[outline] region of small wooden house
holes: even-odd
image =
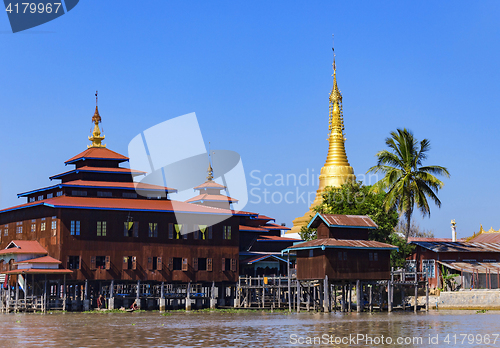
[[[368,231],[378,227],[369,216],[323,214],[317,213],[307,226],[316,229],[318,239],[296,244],[284,250],[283,253],[296,252],[297,278],[303,280],[324,279],[326,275],[332,281],[375,280],[390,279],[390,252],[398,248],[382,242],[368,240]]]

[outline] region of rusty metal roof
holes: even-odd
[[[304,249],[314,249],[319,248],[323,249],[328,248],[359,249],[367,249],[390,250],[397,250],[398,248],[392,245],[376,241],[364,240],[346,240],[330,238],[323,239],[318,239],[296,244],[282,251],[282,253],[288,251],[292,251]]]
[[[464,242],[460,241],[454,242],[425,242],[415,241],[410,244],[414,244],[437,253],[444,252],[500,252],[500,243],[492,243],[470,242]]]
[[[445,266],[459,271],[472,273],[473,272],[484,273],[493,271],[494,273],[500,272],[500,263],[496,262],[450,262],[436,261],[439,263],[445,265]]]
[[[491,243],[500,243],[500,233],[482,233],[477,236],[471,239],[470,242],[474,242]]]
[[[322,220],[328,227],[347,227],[366,228],[373,229],[378,227],[375,223],[369,216],[365,215],[353,215],[331,214],[323,214],[317,213],[311,220],[308,225],[308,227],[316,228]]]
[[[128,161],[129,158],[113,151],[106,148],[90,148],[86,150],[66,161],[65,164],[69,164],[75,162],[79,160],[88,159],[100,159],[109,160]]]

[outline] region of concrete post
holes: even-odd
[[[352,310],[352,286],[350,282],[348,285],[348,312],[350,313]]]
[[[392,282],[390,281],[388,281],[388,312],[392,312],[392,290],[393,292]]]
[[[372,283],[369,287],[369,311],[372,312],[373,310],[373,285]]]
[[[187,291],[185,301],[185,307],[186,311],[190,311],[191,309],[190,290],[191,292],[191,282],[189,282],[187,287]]]
[[[414,300],[415,300],[414,306],[414,310],[415,314],[417,312],[418,298],[418,283],[416,283],[415,286],[415,296]]]
[[[325,313],[330,312],[330,286],[329,282],[328,277],[329,276],[325,275],[324,284],[323,288],[324,288],[323,304],[324,310]]]
[[[300,311],[300,304],[301,300],[300,298],[301,286],[299,281],[297,278],[297,282],[296,285],[297,283],[296,289],[297,287],[297,313],[301,312]]]

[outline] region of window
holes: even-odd
[[[422,263],[422,271],[426,273],[429,279],[430,278],[435,278],[435,260],[431,259],[433,260],[423,260]]]
[[[70,269],[79,269],[81,268],[80,261],[80,256],[68,256],[67,261],[67,268]]]
[[[200,259],[196,258],[193,258],[193,269],[194,271],[198,271],[198,260]]]
[[[222,271],[226,271],[227,270],[228,272],[231,268],[231,259],[229,258],[222,258]]]
[[[35,202],[35,197],[30,197],[29,200],[30,204],[32,202]]]
[[[207,258],[207,271],[212,271],[213,269],[213,265],[212,258]]]
[[[97,221],[97,236],[106,236],[107,231],[106,230],[106,221]]]
[[[52,220],[51,223],[51,229],[53,230],[57,229],[57,220]]]
[[[87,196],[87,191],[79,190],[72,190],[72,196]]]
[[[231,262],[230,269],[232,272],[236,272],[237,268],[237,260],[235,259],[231,259]]]
[[[173,223],[169,223],[168,226],[168,237],[169,239],[173,239],[173,228],[174,230],[173,225],[174,225]]]
[[[200,239],[204,240],[207,239],[207,225],[198,225],[198,227],[200,235]]]
[[[47,199],[53,198],[53,193],[49,193],[48,195],[47,193]]]
[[[343,252],[343,258],[345,262],[347,259],[347,252]]]
[[[109,270],[110,268],[110,256],[92,256],[91,259],[91,269],[104,269]]]
[[[184,239],[188,239],[188,235],[189,234],[185,233],[183,234],[182,235],[183,240]]]
[[[373,257],[374,259],[374,261],[378,261],[378,253],[374,253]]]
[[[172,261],[172,270],[182,270],[182,265],[183,261],[182,258],[173,258]]]
[[[314,255],[314,253],[312,249],[310,250],[309,251],[309,257],[313,257]]]
[[[138,222],[137,222],[128,221],[124,222],[124,236],[127,237],[138,237]]]
[[[8,230],[6,227],[4,230],[4,236],[8,236]]]
[[[137,198],[137,193],[133,192],[123,192],[122,195],[123,198]]]
[[[137,266],[137,258],[134,256],[126,256],[124,257],[123,258],[123,265],[122,269],[125,270],[136,270]]]
[[[213,239],[213,233],[212,226],[209,226],[208,229],[208,239]]]
[[[46,229],[46,222],[42,222],[40,226],[41,226],[40,230],[43,231],[47,230]]]
[[[223,226],[223,239],[229,239],[227,240],[231,239],[231,226]]]
[[[157,237],[158,235],[158,224],[156,223],[149,223],[149,229],[148,236],[151,237]]]
[[[80,235],[80,221],[76,221],[72,220],[71,223],[70,230],[70,234],[73,235]]]
[[[416,272],[416,260],[407,260],[405,263],[405,268],[406,272],[412,273]]]
[[[206,271],[207,269],[207,258],[198,258],[197,261],[198,270],[201,271]]]
[[[63,191],[57,191],[56,196],[58,197],[63,195]]]
[[[183,258],[182,261],[182,271],[188,271],[188,260],[187,258]]]
[[[36,232],[36,223],[32,223],[31,226],[31,232]]]
[[[106,191],[98,191],[97,194],[98,197],[112,197],[112,192]]]
[[[16,226],[16,233],[22,233],[22,226]]]
[[[156,257],[148,257],[148,270],[154,271],[157,270],[161,270],[161,256],[160,258]],[[160,259],[160,262],[158,262],[158,259]],[[160,264],[160,268],[158,267]]]
[[[180,233],[181,233],[182,228],[182,224],[175,224],[174,226],[176,234],[175,232],[175,239],[180,239],[181,237]]]
[[[343,260],[343,257],[342,252],[338,252],[338,260],[341,261]]]
[[[369,261],[373,261],[373,253],[369,253]]]
[[[44,196],[43,195],[39,195],[37,200],[43,200],[44,198]]]

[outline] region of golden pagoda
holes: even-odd
[[[306,226],[314,215],[313,208],[322,202],[322,195],[326,187],[330,186],[335,187],[340,187],[344,182],[356,180],[353,169],[348,162],[345,147],[344,126],[342,104],[342,95],[337,85],[336,75],[335,52],[333,55],[333,86],[329,96],[329,148],[327,158],[319,177],[319,187],[314,201],[304,215],[293,220],[293,227],[288,233],[299,233],[302,226]]]
[[[101,143],[103,139],[104,141],[105,137],[103,134],[101,137],[101,133],[98,125],[101,121],[101,116],[99,115],[97,102],[98,100],[98,94],[96,90],[96,107],[95,112],[92,118],[92,122],[94,123],[94,128],[91,136],[88,137],[92,144],[87,146],[89,148],[97,148],[106,147],[106,145]]]

